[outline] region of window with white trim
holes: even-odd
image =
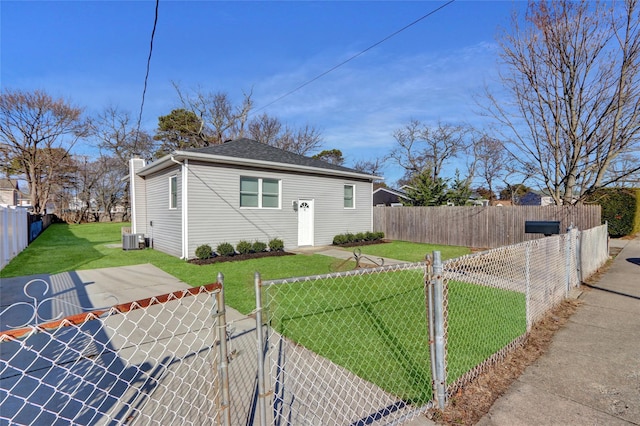
[[[276,179],[259,178],[251,177],[240,177],[240,207],[245,208],[280,208],[280,180]]]
[[[344,208],[355,208],[355,185],[344,184]]]
[[[176,209],[177,207],[178,194],[177,185],[177,176],[171,176],[170,179],[170,187],[169,208],[172,209]]]

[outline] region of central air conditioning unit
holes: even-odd
[[[123,250],[136,250],[145,248],[145,241],[144,234],[139,233],[137,234],[123,234],[122,246]]]

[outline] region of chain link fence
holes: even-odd
[[[275,424],[400,424],[436,405],[442,408],[448,397],[480,374],[489,365],[524,343],[531,327],[580,285],[579,266],[584,263],[578,248],[606,246],[606,227],[584,234],[573,228],[564,234],[531,241],[441,262],[438,253],[434,253],[433,265],[420,263],[266,282],[262,284],[265,321],[269,326],[266,340],[267,394],[271,394],[269,420]],[[597,268],[603,265],[609,255],[599,248],[588,262]]]
[[[265,282],[255,275],[256,309],[248,317],[224,305],[224,277],[219,274],[217,283],[41,324],[36,305],[29,326],[0,332],[0,424],[139,424],[310,425],[325,424],[354,425],[401,424],[435,406],[443,408],[447,398],[483,371],[486,367],[525,341],[529,330],[588,275],[606,262],[606,226],[582,232],[571,230],[565,234],[513,245],[442,262],[435,251],[432,261]]]
[[[432,398],[431,373],[425,289],[425,269],[423,264],[409,264],[373,269],[364,269],[321,276],[298,278],[263,283],[264,307],[269,328],[266,360],[269,364],[274,422],[278,424],[384,424],[401,419],[413,409],[427,405]]]
[[[69,317],[56,321],[0,332],[0,424],[186,424],[201,425],[219,418],[221,412],[219,368],[219,333],[216,297],[222,293],[218,283],[161,296]],[[37,304],[32,319],[38,321]]]
[[[490,364],[521,344],[535,322],[541,319],[555,306],[567,297],[570,290],[579,285],[576,255],[576,248],[579,231],[573,229],[565,234],[531,241],[443,262],[443,271],[446,335],[446,371],[448,395],[452,394],[460,387],[472,380]]]

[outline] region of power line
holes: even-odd
[[[155,10],[155,14],[152,32],[150,42],[149,54],[147,59],[146,72],[144,80],[144,85],[142,94],[142,98],[137,124],[135,138],[135,144],[137,147],[137,142],[140,129],[146,94],[151,61],[153,49],[153,43],[157,24],[158,18],[159,0],[156,0]]]
[[[251,115],[256,113],[274,104],[296,92],[319,79],[330,73],[381,44],[423,20],[434,14],[455,1],[456,0],[449,0],[449,1],[424,15],[384,38],[356,54],[302,84],[252,112]]]

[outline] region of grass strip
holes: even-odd
[[[459,257],[470,253],[469,247],[451,246],[447,246],[431,244],[409,242],[405,241],[393,241],[388,243],[362,246],[358,246],[362,253],[370,257],[383,257],[411,262],[419,262],[425,260],[425,255],[430,254],[434,251],[440,251],[443,260]]]

